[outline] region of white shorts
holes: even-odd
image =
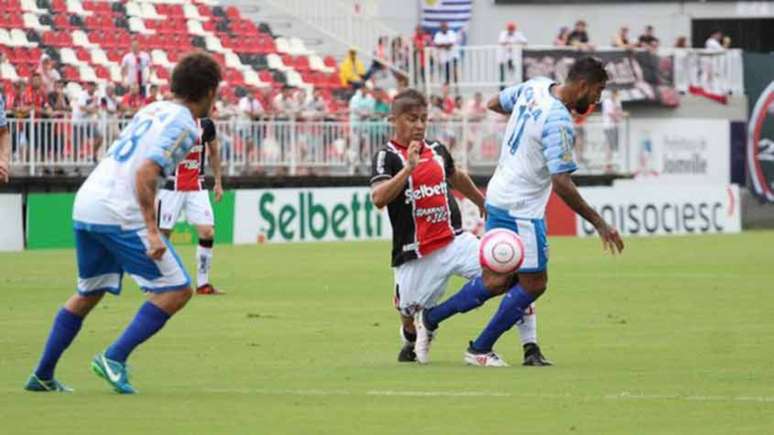
[[[159,229],[171,230],[179,219],[181,211],[184,212],[187,222],[192,225],[214,226],[214,220],[213,213],[207,190],[191,191],[177,191],[162,189],[158,191],[157,204],[157,216],[159,220]]]
[[[409,261],[399,266],[394,268],[395,286],[394,304],[403,316],[412,317],[418,310],[435,306],[443,295],[451,276],[455,275],[470,279],[474,278],[482,273],[479,257],[479,239],[466,232],[454,238],[452,243],[424,257]]]

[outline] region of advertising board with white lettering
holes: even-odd
[[[639,185],[635,182],[609,187],[592,187],[580,189],[582,195],[593,208],[610,224],[615,226],[624,235],[682,235],[716,233],[737,233],[741,231],[741,225],[739,189],[737,185],[711,185],[707,186],[691,185],[655,184]],[[592,236],[596,234],[594,228],[582,218],[576,216],[578,236]]]
[[[728,120],[716,119],[635,119],[630,120],[629,128],[631,151],[629,158],[629,166],[636,177],[664,180],[719,184],[726,184],[730,182],[730,124]]]
[[[241,190],[236,192],[234,216],[234,244],[336,241],[390,239],[392,234],[389,219],[385,210],[381,211],[376,208],[371,200],[369,187],[346,187],[344,188],[304,188]]]

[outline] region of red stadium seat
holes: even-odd
[[[232,6],[229,6],[226,10],[226,14],[232,21],[241,19],[241,16],[239,11],[236,7]]]
[[[89,63],[91,56],[89,52],[85,49],[79,46],[76,50],[76,55],[78,59],[79,60],[84,62]]]
[[[109,72],[107,68],[101,65],[96,65],[94,68],[96,74],[98,78],[105,80],[110,80],[111,78],[110,72]]]

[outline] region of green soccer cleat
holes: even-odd
[[[108,382],[118,394],[133,394],[137,392],[129,382],[129,378],[128,371],[125,364],[111,360],[105,357],[104,353],[100,353],[94,357],[91,363],[91,369],[95,374]]]
[[[24,388],[25,390],[35,392],[72,392],[75,391],[71,388],[62,384],[55,379],[47,380],[41,380],[33,373],[29,378]]]

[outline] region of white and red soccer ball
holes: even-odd
[[[512,273],[517,271],[521,265],[524,259],[524,246],[522,241],[518,234],[508,229],[498,228],[486,232],[480,242],[479,253],[479,258],[481,266],[498,273]]]

